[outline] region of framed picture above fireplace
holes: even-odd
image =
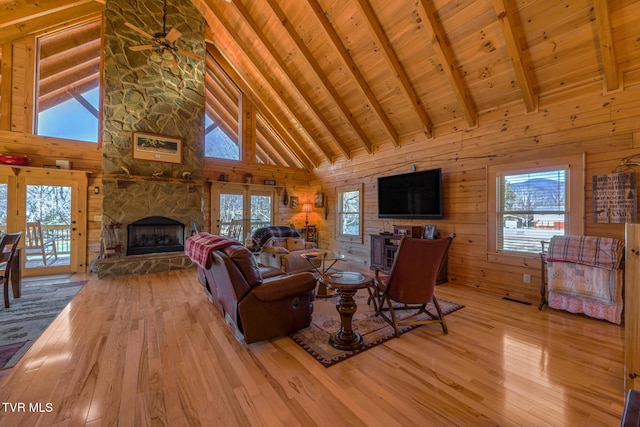
[[[133,132],[132,137],[132,158],[138,160],[156,161],[160,162],[182,164],[182,139],[174,137],[153,134],[140,132]]]

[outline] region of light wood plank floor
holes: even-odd
[[[240,344],[219,313],[208,301],[196,279],[195,269],[165,274],[103,280],[88,275],[89,282],[14,368],[0,378],[0,426],[139,426],[156,425],[179,426],[391,426],[395,425],[446,426],[618,426],[623,409],[623,327],[563,312],[506,301],[458,284],[439,285],[436,295],[467,307],[446,317],[450,334],[444,335],[437,324],[422,327],[329,368],[324,368],[287,337],[250,345]],[[12,409],[25,403],[25,411]]]

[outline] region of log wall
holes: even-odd
[[[495,294],[535,303],[539,300],[540,266],[538,257],[524,257],[515,265],[506,265],[487,261],[487,169],[489,165],[537,159],[542,166],[548,158],[576,153],[586,153],[585,192],[585,234],[624,239],[624,224],[594,223],[592,219],[592,176],[612,173],[624,157],[640,154],[640,86],[636,85],[617,93],[605,95],[584,95],[598,92],[600,82],[576,92],[573,99],[551,96],[540,99],[539,111],[525,114],[521,105],[492,110],[480,115],[478,128],[452,132],[445,127],[435,129],[435,139],[427,139],[422,135],[404,136],[400,148],[379,149],[371,156],[363,153],[352,160],[323,165],[314,171],[309,192],[323,191],[328,195],[329,211],[326,221],[323,212],[317,211],[314,223],[318,225],[322,243],[331,250],[346,254],[350,260],[369,266],[370,235],[392,230],[394,224],[411,225],[436,224],[440,235],[457,234],[449,256],[449,280],[485,290]],[[443,220],[384,220],[377,217],[377,176],[410,172],[412,164],[419,170],[442,168],[445,216]],[[336,233],[336,187],[349,183],[364,183],[364,240],[339,241],[328,237]],[[531,275],[531,284],[523,283],[524,273]]]

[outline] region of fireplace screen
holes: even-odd
[[[155,216],[141,219],[132,223],[127,226],[127,248],[126,255],[134,255],[155,253],[184,251],[184,225],[178,221],[165,217]]]

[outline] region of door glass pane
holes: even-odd
[[[271,225],[272,217],[272,197],[269,195],[252,195],[250,204],[251,208],[250,217],[250,229],[248,235],[252,235],[254,231],[259,228]]]
[[[71,238],[71,187],[47,185],[26,185],[26,210],[25,241],[26,268],[57,266],[70,264]]]
[[[220,194],[219,204],[220,208],[220,235],[235,240],[242,241],[244,233],[243,232],[243,194]]]

